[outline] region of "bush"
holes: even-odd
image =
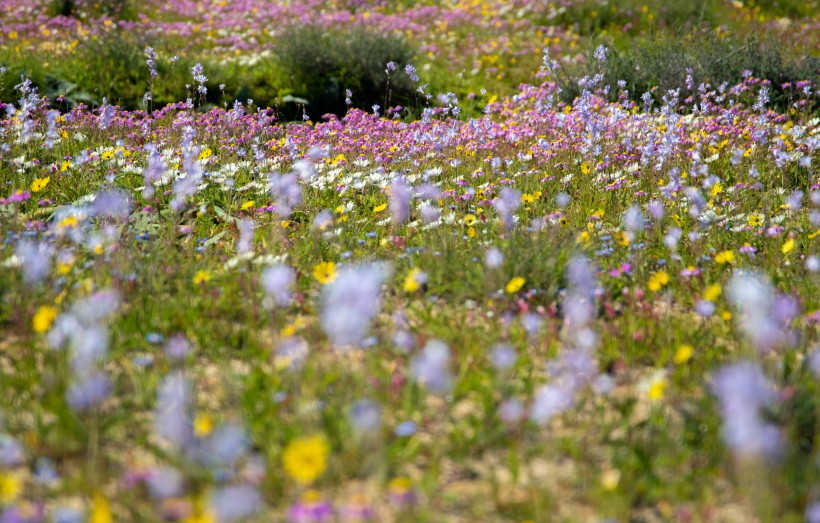
[[[564,101],[570,102],[581,93],[576,80],[579,76],[603,73],[606,85],[611,86],[610,95],[613,101],[617,96],[616,82],[623,80],[632,99],[638,101],[642,94],[656,87],[661,92],[681,87],[681,98],[694,94],[686,89],[687,69],[691,69],[695,86],[706,82],[716,87],[725,82],[731,85],[741,82],[743,71],[750,70],[753,76],[771,81],[771,104],[782,110],[788,105],[788,94],[780,87],[783,83],[807,80],[818,82],[819,78],[820,59],[794,52],[770,35],[722,36],[707,28],[677,36],[659,35],[636,40],[630,48],[622,50],[611,49],[603,66],[590,56],[584,65],[562,80]]]
[[[85,17],[96,18],[103,16],[110,17],[119,20],[136,20],[138,16],[138,12],[135,3],[131,0],[94,0],[90,1],[78,0],[51,0],[49,4],[49,15],[56,16],[76,17],[81,18]]]
[[[345,89],[351,89],[356,107],[369,108],[375,104],[382,106],[399,104],[406,105],[413,97],[413,86],[402,70],[414,54],[407,43],[398,37],[388,36],[358,28],[342,30],[328,29],[312,26],[300,26],[286,29],[276,43],[276,66],[285,83],[280,88],[280,95],[292,94],[308,101],[307,112],[314,120],[327,113],[342,115],[346,112]],[[391,61],[395,62],[399,68],[389,79],[385,72],[386,64]]]
[[[582,0],[570,3],[562,8],[553,19],[541,20],[543,24],[571,27],[581,35],[593,35],[605,30],[615,33],[639,33],[642,29],[665,28],[677,29],[694,26],[704,23],[713,23],[722,18],[721,11],[724,7],[719,0],[706,0],[673,1],[665,0],[624,0],[617,2],[610,0]]]

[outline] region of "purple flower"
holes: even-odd
[[[352,407],[349,416],[350,423],[354,431],[358,433],[370,433],[376,431],[381,425],[382,417],[380,405],[374,401],[366,399],[356,402]]]
[[[132,200],[130,194],[120,189],[104,189],[95,195],[94,201],[92,205],[91,214],[98,217],[107,218],[118,220],[126,220],[130,214]]]
[[[808,367],[809,369],[817,379],[820,379],[820,347],[814,349],[812,353],[808,357]]]
[[[555,416],[564,412],[574,405],[576,390],[571,382],[559,381],[559,382],[542,386],[536,392],[533,404],[530,410],[530,418],[538,424],[546,424]]]
[[[48,274],[50,270],[54,249],[50,244],[43,242],[36,242],[28,240],[21,240],[17,245],[15,249],[15,254],[20,260],[23,271],[24,282],[29,285],[33,285],[44,279]]]
[[[762,455],[772,457],[778,454],[781,444],[780,431],[773,425],[765,421],[760,414],[761,409],[774,402],[777,397],[775,390],[764,375],[759,365],[749,362],[742,362],[723,366],[714,377],[711,389],[719,399],[723,421],[723,438],[727,445],[739,455],[748,456]]]
[[[520,207],[521,201],[521,195],[520,191],[505,186],[499,193],[498,197],[493,200],[492,203],[504,226],[507,231],[511,230],[514,225],[514,217],[516,210]]]
[[[261,276],[262,286],[266,294],[274,299],[276,304],[283,307],[289,304],[292,297],[293,287],[295,280],[295,274],[294,270],[287,266],[282,264],[278,264],[264,269]]]
[[[190,407],[191,384],[179,371],[170,374],[164,378],[159,388],[157,402],[155,410],[154,429],[155,433],[179,448],[185,448],[193,439],[193,430]]]
[[[191,345],[190,343],[184,334],[176,334],[176,335],[169,337],[165,345],[164,350],[165,354],[169,359],[178,361],[184,359],[190,351]]]
[[[412,376],[421,384],[434,393],[445,393],[449,391],[453,384],[453,378],[449,369],[450,351],[448,346],[443,341],[432,339],[423,348],[421,354],[417,355],[411,363],[410,371]]]
[[[143,173],[143,180],[144,188],[141,196],[146,200],[152,199],[155,193],[154,183],[162,179],[165,172],[165,167],[160,154],[152,145],[147,145],[146,150],[148,153],[148,163]]]
[[[805,519],[807,523],[820,523],[820,502],[815,501],[806,508]]]
[[[397,226],[405,222],[409,216],[410,212],[410,198],[412,193],[412,189],[403,177],[398,177],[392,181],[390,188],[390,198],[389,207],[393,222]]]
[[[79,381],[72,384],[68,389],[66,393],[66,399],[70,408],[76,412],[82,412],[98,405],[108,397],[111,391],[111,383],[109,378],[103,373],[96,372],[85,376],[80,377]]]
[[[0,465],[6,468],[15,467],[23,463],[24,457],[24,451],[22,445],[14,438],[6,434],[0,434]]]
[[[791,339],[791,330],[787,327],[799,311],[796,302],[790,298],[784,297],[776,297],[774,289],[765,277],[751,272],[736,271],[729,281],[727,294],[730,300],[740,312],[737,322],[740,328],[759,351],[764,353],[780,343],[788,343]]]
[[[405,72],[409,78],[413,83],[418,83],[419,79],[415,66],[408,64],[405,68]]]
[[[503,401],[499,407],[498,415],[502,422],[507,425],[513,425],[519,422],[523,418],[525,411],[524,405],[520,400],[513,398]]]
[[[157,55],[155,51],[152,47],[146,47],[144,52],[146,59],[146,63],[149,69],[150,74],[152,81],[157,77],[157,68],[156,61]]]
[[[334,518],[334,513],[330,504],[320,499],[318,493],[310,491],[304,495],[302,500],[290,507],[287,513],[286,518],[288,523],[324,523],[331,522]]]
[[[495,247],[492,247],[485,252],[484,259],[485,266],[489,269],[494,269],[499,267],[503,264],[504,260],[504,256],[499,249]]]
[[[380,297],[381,285],[389,273],[389,267],[383,263],[372,263],[370,264],[345,267],[339,270],[337,278],[323,288],[321,319],[323,329],[336,347],[358,346],[367,335],[371,322],[380,309]]]
[[[494,346],[490,354],[490,361],[494,368],[498,370],[506,370],[514,366],[517,360],[517,352],[510,346],[505,344]]]
[[[269,179],[271,193],[275,201],[276,209],[278,214],[285,218],[289,217],[294,207],[298,206],[302,200],[302,195],[301,188],[298,182],[298,176],[295,172],[285,175],[272,174]]]
[[[244,428],[240,425],[233,423],[229,423],[218,428],[208,441],[208,460],[213,465],[221,467],[231,467],[248,451],[248,439]]]
[[[219,522],[231,522],[247,518],[255,514],[262,507],[263,503],[262,497],[256,488],[249,486],[240,485],[242,486],[229,486],[218,489],[212,496],[211,504]]]
[[[156,499],[164,499],[181,495],[184,489],[184,477],[178,469],[171,467],[158,467],[151,470],[146,478],[146,482],[150,495]]]
[[[239,237],[236,244],[236,252],[241,255],[252,252],[253,246],[253,241],[255,226],[255,221],[248,219],[244,219],[240,221],[238,226],[239,230]]]

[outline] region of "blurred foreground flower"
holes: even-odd
[[[305,485],[313,483],[317,478],[323,474],[326,468],[329,449],[327,442],[322,435],[312,435],[294,439],[286,448],[283,453],[283,466],[286,473],[292,478],[298,482]]]

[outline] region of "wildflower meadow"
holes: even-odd
[[[553,0],[549,2],[483,0],[0,0],[0,518],[0,523],[225,522],[820,522],[820,3],[816,0]]]

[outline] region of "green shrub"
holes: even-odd
[[[358,28],[341,30],[307,26],[299,26],[286,29],[276,42],[276,68],[286,83],[280,87],[280,95],[290,94],[305,99],[309,102],[307,109],[309,115],[315,119],[327,113],[345,114],[345,89],[351,89],[355,106],[368,108],[375,104],[382,106],[399,104],[406,105],[413,97],[413,86],[402,70],[414,54],[407,43],[398,37],[385,35]],[[397,71],[390,76],[389,87],[385,67],[390,60],[397,64]]]
[[[694,26],[704,23],[714,23],[723,18],[721,11],[725,7],[720,1],[712,0],[673,1],[665,0],[627,0],[616,2],[612,0],[582,0],[563,7],[554,18],[540,21],[545,24],[572,27],[581,35],[595,35],[605,30],[615,33],[638,33],[642,30],[664,28],[677,29]]]
[[[120,20],[136,20],[138,16],[138,12],[136,4],[133,0],[98,0],[94,1],[82,0],[50,0],[48,8],[48,12],[52,16],[81,17],[86,17],[97,18],[101,16],[105,16]]]
[[[638,39],[627,49],[611,49],[605,63],[601,64],[590,55],[585,64],[561,78],[564,100],[570,102],[581,93],[575,78],[600,73],[604,74],[604,83],[611,86],[610,96],[615,99],[618,93],[615,87],[622,79],[632,99],[638,101],[642,94],[656,87],[661,92],[681,87],[681,98],[694,94],[686,89],[687,68],[691,70],[695,88],[701,83],[710,83],[714,88],[725,82],[731,85],[741,82],[743,72],[748,70],[756,77],[768,80],[772,83],[770,98],[775,107],[782,109],[788,105],[788,95],[781,87],[782,83],[804,80],[819,81],[820,60],[796,52],[771,35],[753,34],[741,37],[721,35],[712,29],[705,28],[675,36],[663,35],[649,36]]]

